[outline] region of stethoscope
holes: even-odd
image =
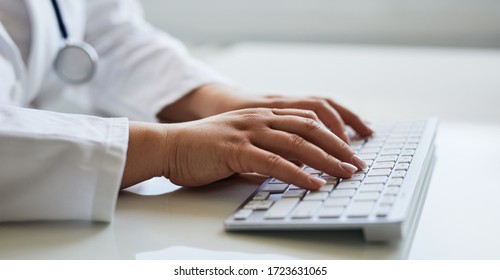
[[[58,76],[65,82],[73,84],[80,84],[89,81],[93,76],[95,72],[98,59],[98,55],[95,49],[90,45],[82,41],[80,42],[70,42],[67,29],[62,17],[61,11],[59,6],[57,0],[51,0],[56,16],[61,35],[64,40],[64,45],[58,52],[54,64],[54,69]]]

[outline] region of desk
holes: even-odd
[[[426,259],[449,259],[500,258],[500,185],[497,173],[500,168],[500,110],[498,110],[500,85],[500,51],[391,48],[299,45],[265,45],[243,44],[214,54],[206,59],[208,63],[244,85],[295,95],[314,93],[328,95],[333,92],[337,98],[369,118],[380,119],[410,118],[434,115],[442,118],[437,137],[437,161],[421,219],[414,238],[388,244],[365,243],[358,232],[312,232],[226,233],[223,228],[223,220],[232,211],[256,188],[264,178],[250,175],[231,178],[203,188],[191,189],[178,188],[161,179],[148,181],[120,194],[114,222],[110,224],[76,223],[28,223],[0,225],[0,259],[67,259],[124,259],[147,258],[183,259],[198,258],[228,258],[257,259],[262,258],[349,259],[394,259],[403,258]],[[286,63],[293,63],[296,67],[287,67]],[[475,95],[466,95],[472,89]],[[442,77],[438,73],[450,73]]]

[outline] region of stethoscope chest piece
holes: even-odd
[[[80,84],[89,81],[93,76],[95,72],[98,59],[98,55],[95,49],[90,45],[82,41],[75,43],[70,40],[69,37],[68,31],[64,22],[60,8],[57,0],[51,0],[52,6],[53,6],[61,36],[64,41],[64,45],[58,52],[54,64],[54,69],[58,76],[65,82],[75,84]]]
[[[78,84],[84,83],[90,80],[96,71],[96,66],[98,59],[98,55],[94,48],[88,44],[84,42],[72,43],[66,42],[63,48],[60,49],[54,62],[54,69],[58,76],[67,83]]]

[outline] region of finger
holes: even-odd
[[[345,125],[341,117],[328,102],[318,99],[313,99],[309,101],[299,101],[291,102],[289,106],[298,108],[306,110],[310,110],[314,112],[324,125],[334,133],[340,137],[344,142],[349,142],[349,139],[345,133]]]
[[[251,146],[243,151],[242,156],[243,161],[242,165],[246,172],[256,172],[264,175],[271,176],[280,180],[306,189],[317,190],[323,186],[326,183],[322,178],[314,177],[292,163],[273,153],[266,151],[254,146]]]
[[[255,146],[279,155],[288,160],[299,160],[307,165],[337,177],[347,178],[352,176],[357,170],[357,167],[350,165],[349,167],[323,150],[315,145],[309,142],[297,134],[291,134],[281,131],[275,130],[271,130],[260,135],[251,141]]]
[[[299,135],[320,148],[327,153],[333,156],[343,162],[346,162],[354,165],[361,169],[365,168],[366,164],[359,157],[355,155],[351,148],[337,136],[316,121],[310,119],[293,116],[280,116],[270,120],[269,123],[270,128],[287,132],[293,134]]]
[[[326,99],[329,104],[337,111],[344,120],[346,124],[352,127],[360,136],[365,137],[369,136],[373,134],[373,130],[354,113],[348,109],[330,99]]]
[[[349,138],[345,132],[345,124],[342,118],[338,112],[332,107],[328,103],[320,103],[315,111],[318,115],[319,119],[335,134],[341,138],[344,142],[349,143]]]
[[[315,112],[311,110],[297,109],[289,108],[291,109],[272,109],[273,114],[282,116],[291,115],[306,118],[308,118],[319,122],[320,120],[316,113]]]

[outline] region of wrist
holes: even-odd
[[[129,124],[129,140],[126,158],[126,161],[121,187],[125,188],[149,179],[163,175],[163,161],[165,154],[165,147],[167,130],[165,125],[153,123],[131,122]]]

